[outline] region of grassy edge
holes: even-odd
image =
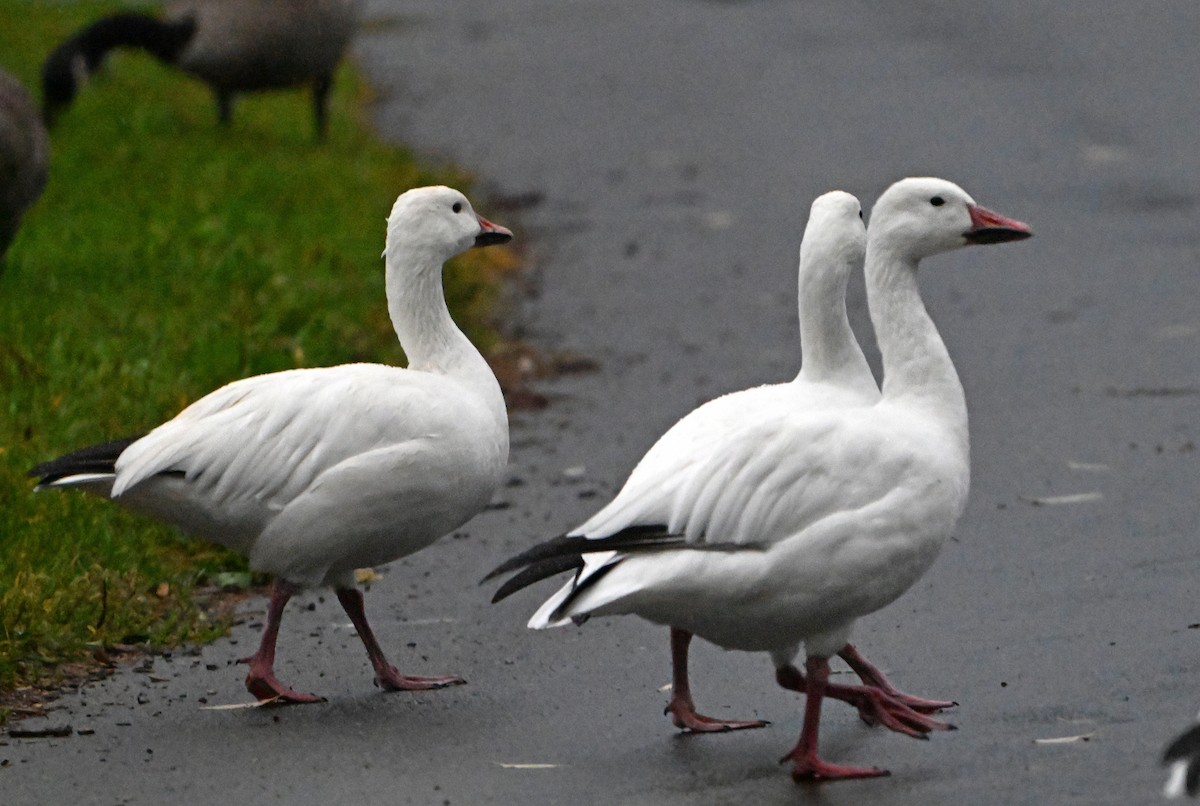
[[[381,144],[368,123],[372,92],[353,65],[340,69],[332,105],[329,156],[312,144],[307,102],[290,92],[239,103],[232,132],[216,132],[206,91],[143,57],[120,57],[80,99],[54,134],[55,172],[46,195],[30,213],[0,284],[0,410],[13,414],[11,427],[0,427],[0,490],[16,503],[0,516],[0,693],[88,678],[113,655],[112,647],[163,647],[211,639],[225,632],[228,617],[210,618],[196,597],[197,586],[223,572],[245,573],[242,559],[82,496],[30,496],[25,468],[60,451],[117,435],[118,424],[153,425],[202,393],[236,377],[277,369],[360,360],[401,361],[377,284],[385,205],[365,207],[374,229],[354,258],[339,259],[337,247],[322,243],[323,226],[307,218],[299,226],[312,245],[276,251],[271,237],[245,230],[279,224],[257,214],[263,186],[237,194],[238,214],[221,217],[231,175],[258,169],[270,187],[255,149],[279,152],[286,166],[325,160],[317,170],[325,179],[381,170],[366,164],[359,151],[387,152],[384,184],[389,200],[407,185],[447,182],[470,192],[461,172],[418,165],[406,151]],[[499,343],[488,323],[498,277],[516,267],[514,252],[493,249],[474,252],[447,269],[447,299],[470,336],[486,348]],[[78,25],[121,4],[88,1],[71,6],[9,0],[0,3],[0,28],[19,18],[21,65],[5,65],[31,84],[36,56]],[[137,195],[140,172],[159,173],[179,142],[205,159],[190,164],[205,180],[189,192],[186,181],[165,177],[168,198],[133,199],[135,225],[95,213],[88,200],[120,209],[124,194]],[[371,274],[352,278],[343,322],[313,322],[307,311],[344,291],[347,267],[373,252]],[[215,287],[201,291],[170,282],[131,293],[129,266],[140,284],[155,286],[152,271],[181,266],[216,273]],[[314,286],[281,305],[285,313],[257,329],[254,320],[280,286],[301,275]],[[177,333],[193,328],[214,300],[234,311],[178,348]],[[147,209],[168,204],[188,207],[185,223],[194,229],[180,237],[180,220],[154,218]],[[154,361],[165,353],[180,353],[188,371],[160,375]],[[79,253],[85,253],[107,271],[78,279]],[[116,377],[121,387],[108,396],[83,393]],[[115,320],[106,301],[120,300],[128,318]],[[12,324],[46,316],[44,329]],[[71,249],[60,248],[64,229],[74,241]],[[63,289],[68,281],[85,283],[84,290]],[[165,311],[181,322],[163,328]],[[334,211],[345,207],[336,198],[323,205]],[[72,193],[63,192],[64,176],[71,177]],[[100,191],[87,177],[98,171]]]

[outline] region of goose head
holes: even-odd
[[[862,265],[867,237],[861,206],[858,199],[849,193],[839,190],[826,193],[813,200],[800,251],[801,264],[836,268],[843,283],[851,270]]]
[[[926,177],[902,179],[887,189],[876,202],[871,215],[870,239],[880,248],[885,243],[906,253],[908,257],[917,260],[973,244],[991,244],[1027,238],[1033,233],[1027,224],[980,207],[960,186],[945,180]]]
[[[469,201],[461,192],[445,186],[435,186],[411,189],[398,197],[388,218],[386,256],[399,253],[426,256],[438,267],[447,260],[471,248],[505,243],[513,238],[512,231],[493,223],[475,213]]]

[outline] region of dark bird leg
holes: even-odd
[[[466,684],[464,679],[454,676],[430,678],[404,676],[388,662],[367,621],[364,609],[362,592],[355,588],[338,588],[336,591],[338,599],[357,631],[360,638],[363,642],[376,675],[375,680],[376,685],[388,691],[437,689],[453,685]]]
[[[317,77],[313,83],[313,104],[315,127],[315,137],[318,142],[323,142],[326,137],[328,125],[328,114],[327,110],[328,98],[332,85],[332,74],[326,74]]]
[[[805,711],[800,739],[795,747],[781,759],[780,763],[793,761],[792,777],[796,781],[827,781],[885,776],[891,774],[886,770],[872,767],[860,768],[832,764],[819,758],[817,752],[821,702],[826,693],[829,670],[827,658],[811,656],[806,659],[806,680],[794,666],[788,665],[777,670],[777,679],[781,686],[794,690],[804,690],[806,697]]]
[[[239,663],[248,663],[250,667],[245,682],[246,688],[260,701],[273,701],[298,704],[325,701],[322,697],[310,694],[301,694],[280,683],[275,676],[273,668],[277,638],[282,614],[287,602],[299,589],[277,577],[271,584],[267,623],[264,628],[259,648],[254,655],[240,660]]]
[[[6,227],[0,226],[0,276],[2,276],[7,265],[6,256],[7,250],[15,235],[15,232],[8,232]]]
[[[700,715],[696,711],[690,690],[688,670],[688,653],[693,634],[683,629],[672,627],[670,632],[673,672],[673,691],[672,698],[663,713],[670,715],[675,726],[681,729],[696,733],[723,732],[741,729],[760,728],[766,726],[770,723],[762,720],[722,720]]]
[[[221,128],[228,128],[231,122],[233,102],[233,95],[230,91],[218,88],[214,88],[215,98],[217,106],[218,122]]]
[[[895,700],[918,712],[927,714],[955,706],[959,703],[952,701],[932,700],[906,694],[895,688],[881,671],[867,660],[853,645],[847,644],[838,654],[860,678],[865,685],[882,690]]]

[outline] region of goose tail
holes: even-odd
[[[37,479],[36,490],[59,487],[82,487],[90,489],[98,486],[110,487],[115,475],[115,462],[122,452],[140,437],[127,437],[101,444],[90,446],[64,455],[40,464],[30,470],[29,475]]]

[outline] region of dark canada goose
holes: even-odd
[[[333,74],[357,27],[363,0],[187,0],[170,4],[161,18],[134,12],[120,13],[103,18],[78,31],[53,50],[43,65],[44,116],[48,124],[73,100],[82,79],[96,70],[110,50],[121,47],[141,48],[157,59],[207,83],[215,93],[220,124],[229,124],[235,94],[311,85],[318,139],[325,135],[327,97]]]
[[[17,231],[23,214],[40,196],[47,182],[49,158],[49,143],[47,133],[35,105],[23,86],[15,77],[0,69],[0,270],[7,249]]]

